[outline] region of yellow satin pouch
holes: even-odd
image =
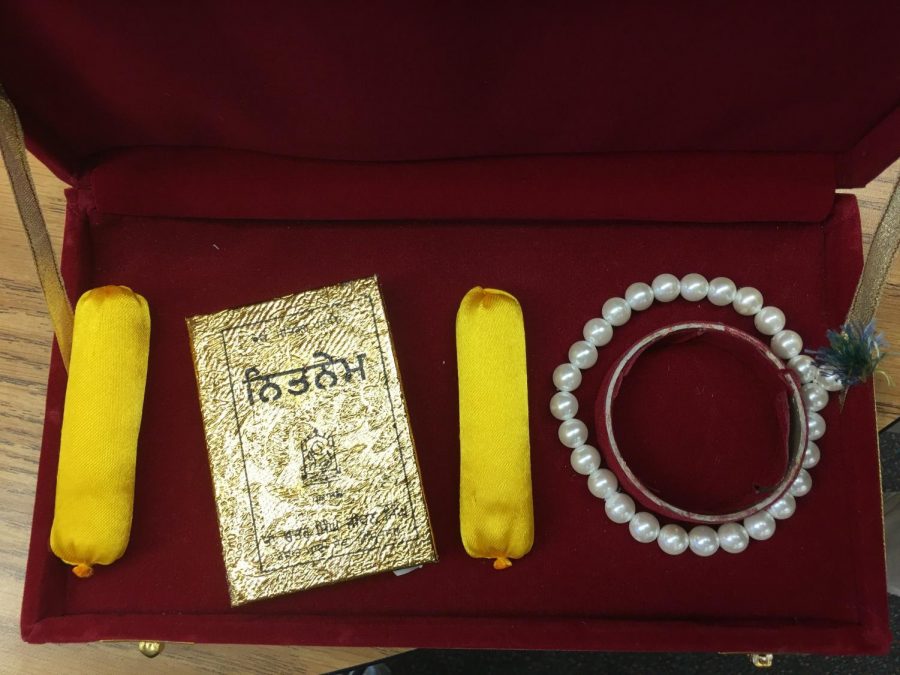
[[[504,569],[529,552],[533,544],[534,530],[531,477],[525,341],[522,311],[516,298],[503,291],[476,287],[467,293],[461,302],[456,321],[460,430],[460,527],[463,544],[469,556],[480,558],[494,558],[494,569]]]
[[[137,441],[141,421],[149,348],[150,320],[148,306],[143,297],[123,286],[104,286],[82,294],[75,311],[72,347],[62,426],[54,518],[50,538],[52,552],[71,566],[78,577],[91,576],[94,564],[110,564],[122,556],[128,544],[131,528]]]

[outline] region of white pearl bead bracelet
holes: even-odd
[[[588,489],[593,496],[604,501],[606,516],[615,523],[628,525],[631,536],[640,543],[656,542],[662,551],[671,555],[678,555],[688,550],[701,557],[711,556],[721,549],[729,553],[738,553],[747,549],[751,540],[764,541],[774,536],[777,521],[791,517],[796,510],[796,498],[808,494],[813,484],[809,471],[820,461],[820,450],[816,442],[825,434],[825,421],[819,413],[828,404],[829,392],[840,391],[841,385],[833,377],[820,376],[812,357],[802,354],[803,342],[797,333],[786,328],[786,317],[778,307],[765,306],[760,291],[752,287],[739,288],[728,278],[718,277],[709,281],[700,274],[689,274],[680,279],[670,274],[660,274],[649,284],[639,282],[629,285],[623,297],[610,298],[602,306],[602,318],[591,318],[584,326],[583,339],[574,343],[569,351],[569,361],[554,369],[552,380],[557,390],[550,400],[550,412],[560,423],[558,434],[561,443],[571,450],[570,464],[577,473],[587,476]],[[712,305],[723,307],[730,304],[739,315],[753,318],[757,331],[768,338],[771,351],[798,375],[807,418],[808,440],[799,471],[786,492],[759,511],[746,516],[739,522],[724,522],[716,528],[701,524],[688,529],[676,524],[661,525],[655,514],[638,510],[634,500],[622,490],[615,473],[601,466],[600,452],[588,442],[588,427],[576,417],[580,406],[574,392],[581,384],[583,371],[597,363],[597,349],[610,343],[616,328],[629,322],[633,312],[647,310],[655,302],[671,302],[679,297],[695,303],[707,298]]]

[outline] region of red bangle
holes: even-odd
[[[597,408],[597,436],[607,467],[615,473],[623,489],[638,502],[660,515],[676,520],[707,525],[737,521],[767,508],[787,492],[800,471],[808,441],[807,416],[796,375],[760,341],[745,332],[718,323],[702,322],[691,322],[672,325],[654,331],[634,343],[611,368],[600,390]],[[677,504],[654,491],[636,473],[626,460],[627,448],[622,448],[616,438],[614,422],[614,407],[620,390],[634,365],[648,349],[661,347],[668,342],[679,342],[695,338],[711,340],[741,357],[755,360],[765,368],[765,375],[777,381],[785,395],[774,403],[782,408],[778,412],[785,444],[786,463],[781,479],[773,486],[766,487],[763,496],[753,503],[733,511],[720,513],[706,513]]]

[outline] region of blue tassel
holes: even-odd
[[[832,330],[827,331],[828,346],[806,352],[813,356],[820,371],[825,375],[834,376],[842,385],[844,390],[867,381],[877,370],[879,364],[886,354],[885,350],[887,346],[883,334],[876,332],[874,319],[864,326],[857,322],[850,322],[841,326],[840,331]]]

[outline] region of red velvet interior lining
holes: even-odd
[[[569,464],[546,406],[553,390],[549,375],[605,298],[661,272],[723,274],[761,289],[769,302],[785,309],[793,327],[811,342],[843,318],[861,262],[858,214],[853,198],[841,196],[824,222],[706,224],[534,221],[347,222],[343,223],[158,218],[96,214],[89,225],[81,209],[91,195],[73,193],[65,250],[65,274],[73,292],[106,283],[128,284],[147,296],[153,319],[150,370],[140,443],[132,540],[124,558],[81,581],[48,552],[64,376],[57,359],[53,363],[23,611],[23,635],[33,641],[156,637],[175,640],[283,643],[706,650],[880,651],[888,645],[878,472],[871,388],[856,391],[840,416],[833,405],[824,413],[829,427],[811,495],[802,499],[795,517],[779,525],[776,537],[738,556],[671,558],[631,540],[626,527],[612,525]],[[371,274],[379,274],[384,290],[441,561],[401,578],[382,575],[230,609],[184,318]],[[465,555],[458,534],[458,459],[453,318],[461,296],[476,283],[510,290],[524,309],[528,345],[536,535],[533,552],[502,574]],[[578,392],[590,402],[608,365],[641,334],[677,320],[724,318],[718,307],[677,301],[638,316],[618,333]],[[751,321],[726,311],[726,323],[750,330]],[[664,417],[657,421],[678,433],[684,420]],[[713,468],[716,445],[698,448]],[[709,384],[731,392],[728,381]]]
[[[750,344],[721,333],[708,331],[689,335],[683,333],[654,343],[636,357],[620,382],[613,405],[614,434],[621,456],[644,487],[674,506],[696,513],[715,514],[735,512],[756,504],[783,480],[788,464],[788,387],[779,370]],[[595,410],[595,429],[602,429],[607,383],[598,389]],[[726,321],[731,307],[721,308],[719,320]],[[618,469],[608,450],[604,454],[611,469]],[[640,498],[638,491],[628,491],[636,499]]]
[[[90,190],[90,207],[98,214],[195,218],[315,220],[530,219],[590,220],[605,219],[706,222],[741,221],[822,221],[831,210],[834,197],[834,166],[828,155],[703,154],[697,153],[516,157],[445,161],[378,163],[305,161],[287,157],[204,149],[141,148],[113,154],[80,181]]]
[[[895,44],[900,7],[894,0],[847,5],[839,0],[811,3],[704,3],[649,7],[642,3],[518,2],[283,2],[264,0],[250,4],[196,1],[174,8],[166,3],[48,0],[0,3],[0,80],[20,108],[27,132],[44,157],[72,175],[81,173],[97,155],[114,149],[155,145],[232,148],[301,157],[352,160],[406,160],[504,155],[633,152],[682,152],[847,153],[898,108],[900,56]],[[878,143],[886,152],[840,154],[840,176],[856,181],[871,178],[900,152],[900,124],[896,118]]]

